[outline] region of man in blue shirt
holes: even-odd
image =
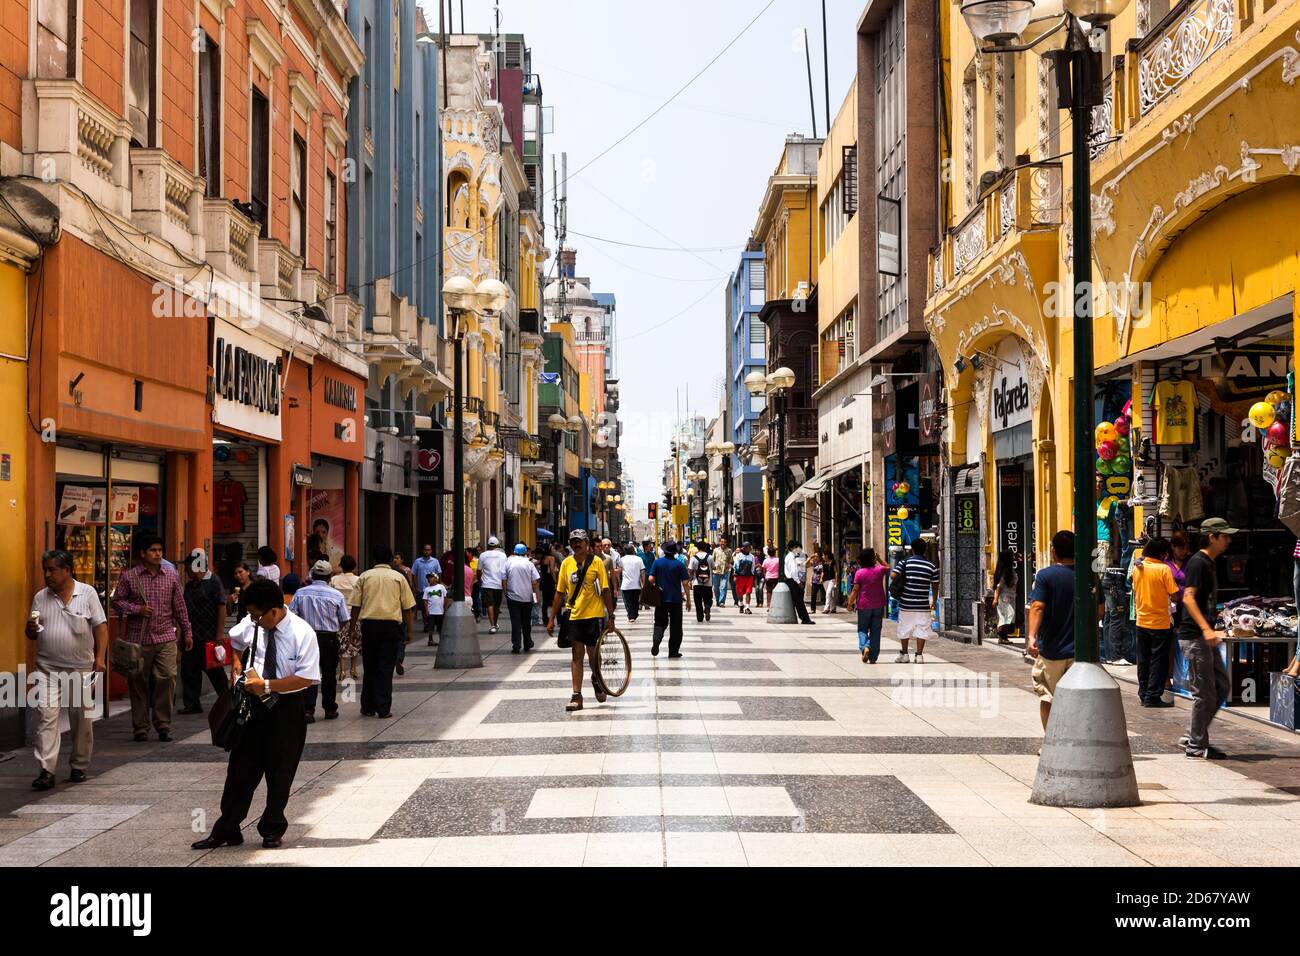
[[[333,569],[328,559],[320,559],[311,568],[311,583],[295,591],[289,610],[304,620],[316,633],[320,659],[320,691],[326,720],[338,718],[336,695],[339,648],[339,633],[345,629],[350,619],[350,612],[341,592],[329,584]],[[317,690],[315,684],[305,690],[306,723],[313,723]]]
[[[665,628],[669,630],[669,658],[682,658],[680,651],[683,634],[682,614],[684,601],[686,610],[690,609],[690,595],[687,568],[677,557],[677,545],[670,540],[663,545],[664,557],[656,559],[650,569],[649,580],[657,585],[661,592],[661,601],[656,609],[653,634],[652,655],[657,657]]]
[[[424,590],[429,584],[428,575],[432,573],[442,577],[442,570],[440,562],[433,554],[433,546],[427,542],[423,546],[421,556],[414,561],[411,567],[414,582],[413,591],[417,596],[422,595]],[[425,621],[427,632],[428,616],[424,602],[420,601],[421,614]]]
[[[1035,659],[1031,674],[1034,688],[1040,699],[1040,716],[1043,727],[1047,727],[1054,691],[1060,679],[1074,662],[1074,561],[1075,537],[1072,531],[1062,530],[1052,538],[1053,564],[1036,572],[1030,599],[1026,652]]]

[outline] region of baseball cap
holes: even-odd
[[[569,534],[569,540],[587,540],[588,536],[586,531],[582,529],[572,529]]]
[[[323,576],[328,577],[333,574],[333,569],[329,559],[321,559],[312,564],[311,573],[313,577]]]
[[[526,555],[528,551],[527,545],[521,542],[516,544],[513,550],[515,555]]]
[[[490,536],[488,540],[488,547],[494,547],[499,546],[500,543],[498,538],[494,536]]]
[[[1238,533],[1240,529],[1230,527],[1225,519],[1213,517],[1203,519],[1200,524],[1199,529],[1200,533],[1205,534],[1228,534],[1230,535]]]

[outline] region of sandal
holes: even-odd
[[[581,693],[576,693],[571,696],[571,698],[565,709],[568,712],[572,712],[580,710],[583,708],[583,701]]]

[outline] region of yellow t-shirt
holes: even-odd
[[[1170,598],[1177,593],[1177,587],[1168,564],[1148,558],[1134,568],[1133,585],[1137,627],[1155,630],[1169,629],[1173,626],[1170,611]]]
[[[605,615],[606,607],[603,595],[609,586],[609,579],[603,561],[597,557],[592,560],[570,614],[570,620],[579,620],[601,618]],[[576,585],[579,567],[573,555],[565,558],[559,569],[557,585],[557,592],[565,598],[561,607],[567,604],[570,588]]]
[[[1156,384],[1154,390],[1153,406],[1156,411],[1156,442],[1160,445],[1181,445],[1193,443],[1195,414],[1197,402],[1193,385],[1187,381],[1162,380]]]

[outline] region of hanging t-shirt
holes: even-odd
[[[1197,402],[1193,385],[1189,381],[1162,380],[1154,386],[1152,405],[1156,412],[1155,430],[1157,445],[1188,445],[1194,442],[1194,425]]]
[[[247,497],[243,484],[232,479],[214,482],[213,496],[214,506],[213,533],[218,535],[229,534],[241,534],[244,529],[244,507]]]

